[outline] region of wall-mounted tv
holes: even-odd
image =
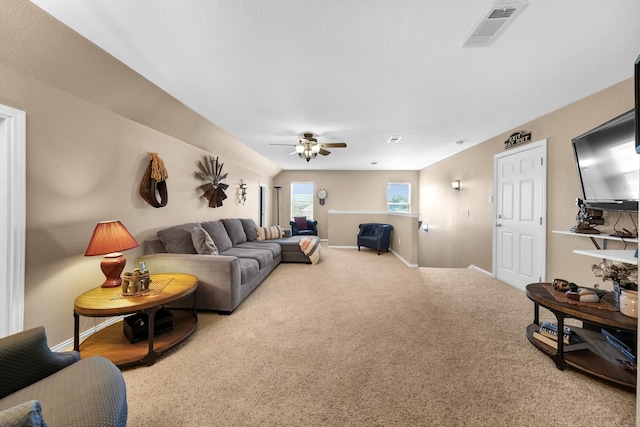
[[[638,212],[639,183],[638,158],[635,154],[636,132],[634,109],[603,124],[584,134],[572,139],[573,147],[585,204],[588,208],[609,211],[623,211]]]

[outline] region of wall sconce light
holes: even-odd
[[[245,205],[246,201],[246,194],[247,184],[243,181],[244,180],[240,178],[238,199],[240,204]]]
[[[428,223],[424,222],[422,225],[422,229],[426,232],[430,231],[429,230],[429,226]]]
[[[460,191],[460,181],[458,180],[454,181],[452,181],[451,184],[452,188],[456,191]]]

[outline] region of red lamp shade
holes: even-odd
[[[120,221],[113,220],[109,221],[99,222],[95,228],[92,236],[84,256],[106,255],[101,264],[101,269],[107,278],[101,287],[115,287],[120,286],[122,280],[120,276],[126,264],[126,260],[120,252],[140,246]]]

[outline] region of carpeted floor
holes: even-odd
[[[533,305],[521,291],[472,269],[408,268],[392,254],[323,247],[319,265],[281,264],[230,317],[201,311],[197,333],[151,366],[125,369],[129,408],[129,426],[600,426],[635,426],[635,393],[611,385],[574,370],[558,371],[552,361],[527,342],[524,329],[532,321]]]

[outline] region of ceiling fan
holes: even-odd
[[[295,147],[295,150],[287,154],[289,155],[298,154],[299,157],[304,159],[308,162],[319,154],[326,156],[330,154],[330,152],[324,148],[346,148],[347,144],[343,142],[339,143],[326,143],[320,144],[312,133],[305,133],[299,140],[299,144],[269,144],[272,145],[282,145]]]

